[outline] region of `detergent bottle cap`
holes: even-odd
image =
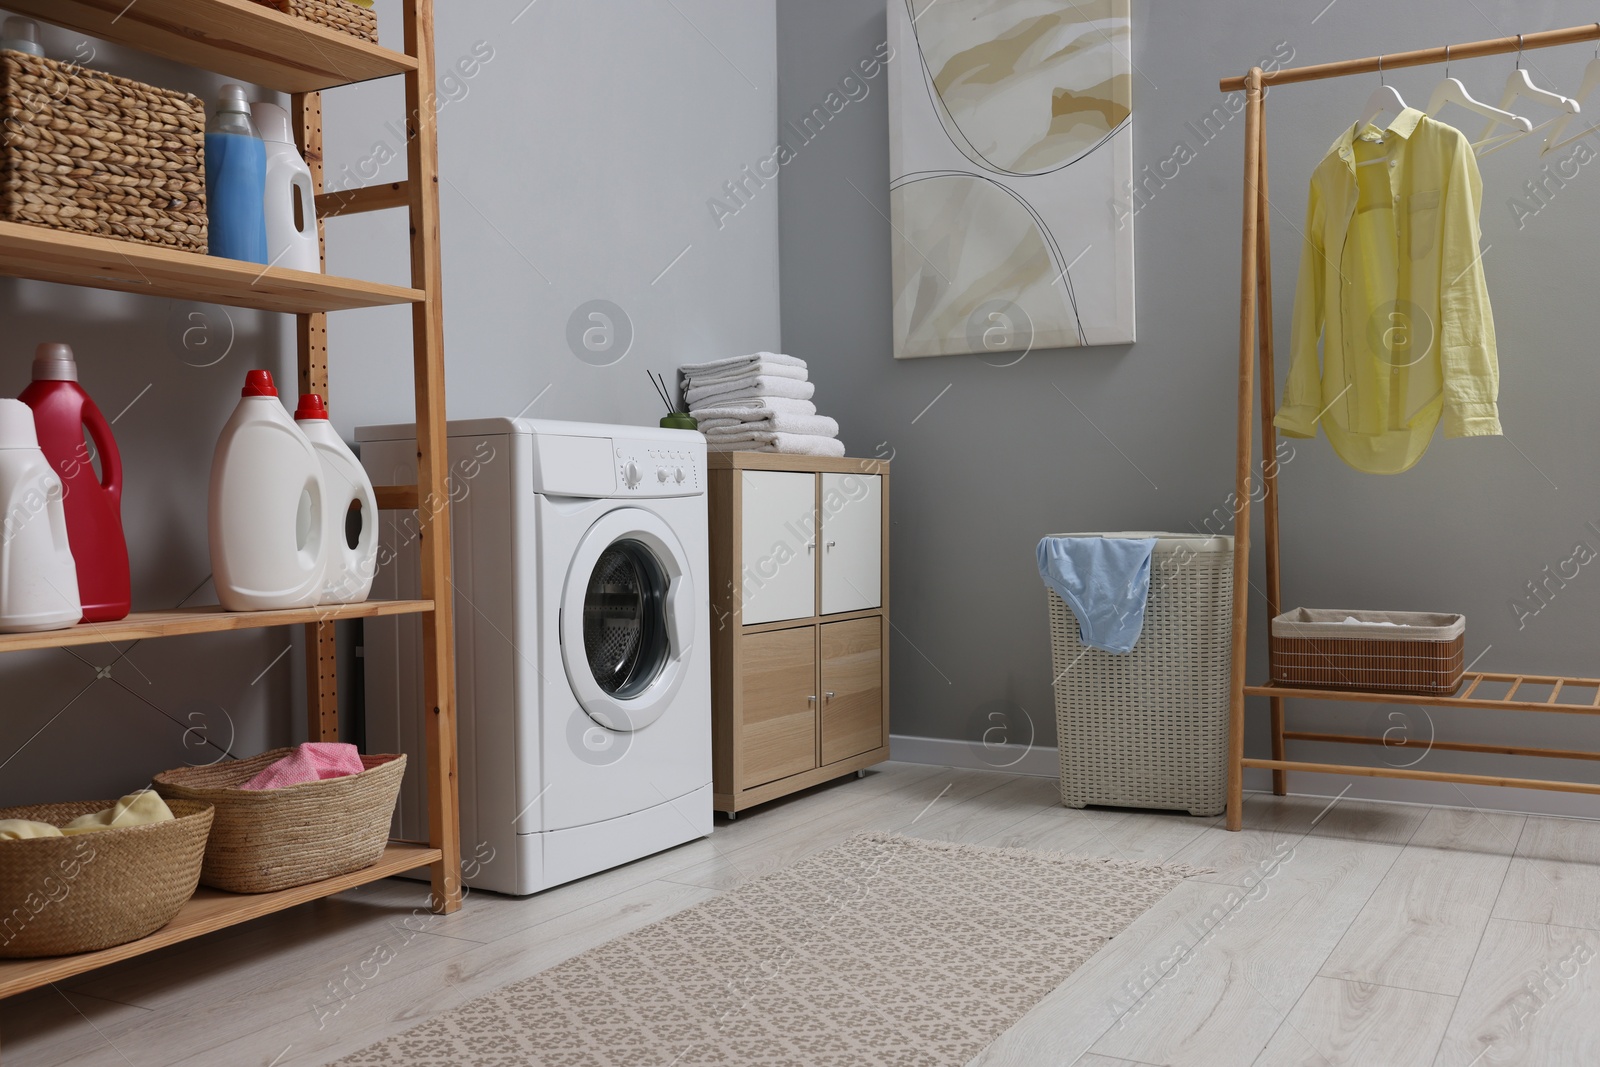
[[[0,449],[39,449],[39,444],[32,408],[20,400],[10,399],[0,399]]]
[[[70,346],[64,343],[53,342],[39,344],[36,349],[32,369],[32,381],[77,381],[79,377],[73,351]]]
[[[264,396],[277,398],[278,394],[270,372],[262,369],[255,369],[247,372],[245,384],[241,394],[244,397]]]
[[[269,102],[257,102],[250,105],[250,110],[255,127],[264,141],[294,145],[294,141],[288,111],[280,105]]]
[[[297,421],[310,420],[329,420],[329,414],[322,397],[315,393],[307,393],[300,396],[297,408],[294,417]]]

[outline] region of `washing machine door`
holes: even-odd
[[[694,588],[685,551],[670,527],[656,515],[637,508],[620,508],[599,518],[582,538],[570,564],[562,599],[560,640],[565,672],[582,709],[601,726],[616,731],[636,731],[653,723],[665,712],[686,676],[686,661],[694,642]]]

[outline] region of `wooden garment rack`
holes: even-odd
[[[1221,79],[1221,91],[1246,93],[1241,285],[1240,291],[1235,541],[1228,781],[1226,827],[1241,829],[1244,768],[1271,769],[1274,794],[1285,795],[1289,771],[1510,787],[1600,795],[1600,784],[1418,770],[1414,765],[1369,767],[1286,759],[1285,741],[1382,746],[1386,739],[1359,735],[1284,731],[1284,700],[1295,699],[1420,705],[1434,707],[1600,715],[1600,679],[1468,671],[1455,695],[1435,696],[1246,684],[1246,665],[1253,458],[1252,425],[1258,385],[1261,411],[1262,496],[1267,613],[1269,619],[1281,613],[1279,535],[1276,447],[1269,190],[1264,107],[1264,87],[1318,80],[1600,40],[1600,22],[1576,27],[1267,72],[1255,66],[1242,76]],[[1245,697],[1266,697],[1270,706],[1271,759],[1247,758],[1244,754]],[[1426,748],[1473,753],[1600,760],[1600,752],[1433,741]],[[1551,690],[1543,699],[1517,699],[1519,689],[1547,687]],[[1581,704],[1562,697],[1575,692],[1585,697]]]

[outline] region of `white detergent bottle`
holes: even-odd
[[[210,478],[209,535],[213,579],[220,604],[229,612],[311,607],[320,601],[330,551],[326,532],[327,492],[316,451],[280,403],[269,371],[249,370],[241,400],[219,437]]]
[[[75,561],[69,547],[61,481],[40,449],[32,409],[17,399],[4,399],[0,401],[0,529],[0,632],[26,632],[59,629],[76,625],[82,615]]]
[[[301,394],[294,420],[312,444],[320,460],[327,496],[325,537],[331,545],[321,604],[361,603],[368,598],[377,567],[378,533],[377,509],[374,489],[358,458],[331,426],[325,402],[318,393]]]
[[[287,111],[277,104],[258,102],[251,105],[252,119],[265,145],[266,157],[266,177],[263,204],[265,212],[269,265],[320,274],[322,265],[311,172],[296,148]]]

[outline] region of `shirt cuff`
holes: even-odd
[[[1299,438],[1312,438],[1316,436],[1317,418],[1317,411],[1309,405],[1288,405],[1279,410],[1273,421],[1275,427],[1287,436]]]
[[[1493,402],[1447,404],[1444,416],[1444,435],[1448,438],[1479,436],[1496,436],[1502,434],[1497,405]]]

